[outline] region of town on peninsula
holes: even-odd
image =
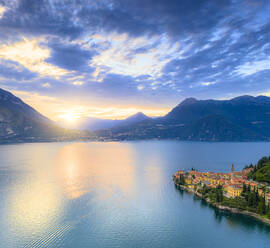
[[[177,188],[188,191],[205,200],[210,204],[220,209],[242,214],[250,215],[270,225],[270,157],[262,157],[256,165],[250,164],[249,166],[245,166],[242,171],[235,171],[234,165],[231,166],[231,170],[227,173],[219,172],[200,172],[193,168],[189,171],[179,170],[173,176],[173,180]]]

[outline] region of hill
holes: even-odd
[[[270,157],[262,157],[255,166],[252,165],[249,167],[254,169],[249,173],[248,177],[253,180],[255,181],[262,182],[270,183]]]

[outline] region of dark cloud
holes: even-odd
[[[231,0],[208,1],[210,0],[166,0],[147,0],[143,1],[139,0],[132,0],[128,1],[124,0],[82,1],[76,0],[60,1],[38,0],[20,0],[18,4],[11,0],[10,3],[6,2],[5,6],[9,6],[8,10],[0,21],[0,26],[33,34],[50,34],[67,36],[73,39],[86,32],[98,32],[102,30],[109,32],[115,31],[121,33],[127,33],[132,36],[137,36],[147,34],[158,34],[166,32],[171,35],[186,35],[192,33],[199,33],[212,28],[221,20],[229,14],[231,4]]]
[[[268,69],[258,68],[258,72],[244,75],[237,70],[247,63],[260,60],[267,60],[270,55],[270,20],[270,4],[269,0],[136,0],[102,0],[98,1],[86,0],[68,0],[64,1],[34,0],[6,1],[0,0],[0,4],[7,8],[0,20],[0,43],[13,41],[23,36],[30,37],[43,37],[45,40],[43,45],[48,47],[52,53],[46,62],[73,72],[75,76],[84,75],[85,84],[79,87],[69,84],[51,80],[51,87],[45,88],[41,86],[47,79],[41,78],[39,82],[35,81],[38,75],[22,67],[20,70],[14,69],[20,64],[11,61],[0,64],[0,76],[17,80],[33,80],[36,84],[30,84],[26,87],[52,94],[76,93],[90,94],[100,98],[123,99],[128,102],[131,98],[149,100],[166,99],[170,101],[186,96],[213,97],[223,97],[230,94],[236,94],[255,93],[270,90]],[[91,68],[89,64],[93,57],[113,46],[111,41],[98,42],[92,41],[91,35],[100,34],[105,37],[111,33],[127,34],[129,39],[140,37],[148,38],[161,37],[157,41],[134,48],[130,48],[130,53],[126,55],[131,60],[136,55],[145,53],[158,48],[163,41],[162,37],[167,36],[167,42],[173,44],[177,41],[183,51],[180,56],[166,55],[171,60],[165,65],[158,78],[153,78],[149,75],[134,77],[112,73],[108,65],[100,65],[102,82],[96,82],[90,75],[96,68]],[[138,84],[143,85],[142,90],[138,91]],[[83,43],[89,47],[78,45]],[[62,80],[68,79],[62,76]]]
[[[91,60],[94,55],[97,55],[97,51],[93,50],[92,51],[84,49],[80,46],[76,44],[67,44],[59,42],[52,42],[48,45],[51,50],[51,56],[45,61],[47,62],[68,70],[73,70],[83,72],[89,72],[93,71],[89,66],[89,64]]]
[[[21,0],[17,1],[11,0],[4,2],[4,6],[6,6],[7,10],[4,15],[0,20],[0,31],[9,29],[10,32],[17,33],[25,35],[42,35],[47,34],[63,36],[68,37],[72,39],[79,37],[83,32],[83,28],[75,24],[73,19],[74,15],[74,7],[77,6],[71,3],[75,1],[70,1],[66,6],[64,1],[33,0]]]

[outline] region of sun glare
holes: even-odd
[[[64,113],[66,114],[59,115],[59,118],[64,120],[68,122],[75,122],[78,118],[79,120],[80,116],[74,113]]]

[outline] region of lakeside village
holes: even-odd
[[[239,172],[234,170],[234,165],[232,165],[230,173],[210,172],[200,172],[192,168],[190,171],[186,172],[183,170],[176,172],[173,177],[174,182],[176,186],[191,192],[204,199],[209,203],[219,208],[241,212],[241,211],[267,221],[269,224],[270,216],[270,157],[264,157],[255,165],[246,166],[243,170]]]

